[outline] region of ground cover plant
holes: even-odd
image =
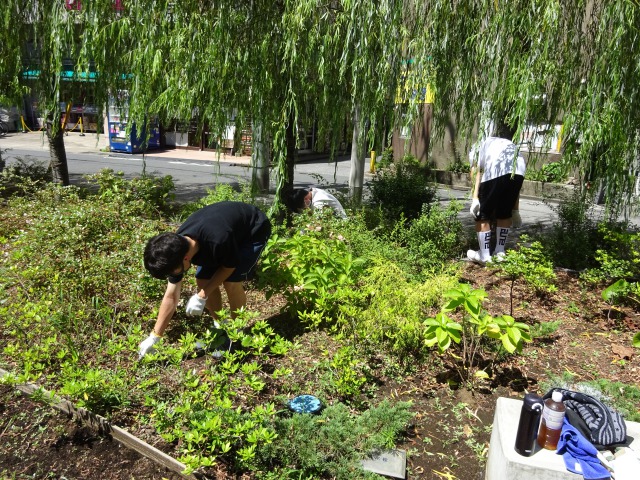
[[[633,347],[633,337],[640,329],[632,285],[637,281],[637,233],[610,223],[599,225],[601,241],[590,244],[598,264],[580,274],[557,268],[544,237],[515,240],[503,265],[482,267],[457,260],[466,247],[456,205],[446,208],[432,201],[411,218],[400,216],[395,222],[369,205],[351,210],[348,222],[328,214],[300,215],[276,228],[262,260],[259,278],[248,286],[248,307],[228,329],[236,347],[222,358],[195,355],[195,339],[219,334],[208,315],[194,321],[179,309],[156,354],[137,362],[136,347],[154,323],[164,284],[144,273],[141,258],[145,240],[159,231],[173,228],[196,206],[171,204],[171,179],[147,177],[130,181],[113,172],[102,172],[88,180],[96,186],[89,191],[51,186],[16,190],[1,206],[0,325],[0,367],[13,373],[4,382],[32,381],[100,414],[184,462],[191,469],[209,478],[378,478],[358,468],[360,458],[377,448],[402,448],[408,452],[408,478],[482,478],[496,396],[522,397],[525,391],[544,391],[554,384],[584,385],[597,391],[630,419],[639,420],[638,350]],[[21,447],[2,436],[0,454],[43,472],[61,450]],[[293,414],[286,406],[291,397],[308,392],[320,397],[324,408],[318,416]],[[228,187],[213,189],[202,202],[241,198],[268,210],[269,203]],[[63,428],[50,427],[48,441],[65,448]],[[17,413],[1,419],[0,430],[13,432],[12,423],[26,420]],[[624,290],[602,294],[620,281],[626,282]],[[16,407],[15,399],[2,398],[2,408]],[[116,475],[94,470],[102,478],[130,478]],[[78,467],[90,472],[90,461],[78,460]],[[18,470],[1,474],[23,478]]]

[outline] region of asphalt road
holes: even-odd
[[[179,149],[154,152],[144,155],[102,151],[106,143],[105,138],[90,134],[82,136],[73,131],[64,137],[70,175],[72,183],[82,183],[84,175],[96,173],[105,168],[124,172],[126,176],[135,176],[143,173],[172,176],[176,186],[176,197],[178,201],[189,201],[203,196],[207,190],[219,182],[235,185],[251,181],[250,157],[218,156],[214,153]],[[350,161],[348,155],[343,155],[332,163],[325,157],[300,154],[300,162],[295,166],[294,182],[296,186],[316,186],[345,191],[348,187]],[[18,158],[35,158],[45,162],[49,161],[48,147],[42,134],[12,132],[0,139],[0,150],[4,151],[3,156],[9,163]],[[525,197],[519,202],[524,227],[532,227],[540,224],[549,225],[558,218],[553,206],[557,202]],[[436,192],[443,203],[456,199],[465,206],[460,215],[461,220],[472,229],[473,222],[467,211],[469,192],[440,186]],[[275,174],[273,169],[270,174],[272,193],[275,189]],[[366,171],[365,182],[370,181],[373,176]],[[636,217],[633,223],[640,223]]]
[[[105,168],[124,172],[125,176],[130,177],[144,173],[162,176],[171,175],[176,186],[176,197],[180,202],[196,199],[204,195],[207,189],[219,183],[236,185],[251,181],[252,171],[249,165],[249,157],[217,157],[214,152],[209,152],[178,150],[169,150],[147,154],[131,154],[100,151],[101,143],[94,134],[87,134],[83,137],[72,133],[65,137],[65,146],[71,183],[82,183],[84,175],[93,174]],[[321,186],[340,190],[348,187],[349,169],[349,157],[343,155],[333,162],[317,156],[301,155],[301,161],[296,165],[294,180],[295,186]],[[0,139],[0,149],[4,150],[3,156],[9,164],[19,158],[31,158],[47,163],[50,157],[48,147],[42,135],[33,133],[23,134],[14,132]],[[275,176],[273,168],[270,173],[270,190],[275,191]]]

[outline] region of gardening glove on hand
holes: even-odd
[[[159,336],[152,332],[145,340],[140,343],[138,352],[139,354],[139,360],[148,353],[153,353],[155,350],[154,345],[160,341],[162,337]]]
[[[512,228],[520,228],[522,225],[522,219],[519,210],[512,210]]]
[[[204,308],[206,304],[207,298],[203,298],[196,294],[189,299],[189,300],[186,306],[186,314],[189,316],[198,316],[202,315]]]
[[[476,220],[480,212],[480,203],[479,199],[475,198],[472,201],[471,206],[469,211],[472,216],[473,216]]]

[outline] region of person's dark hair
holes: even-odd
[[[182,266],[184,257],[189,249],[189,244],[187,239],[180,235],[173,233],[163,233],[153,237],[148,241],[144,251],[144,263],[145,267],[154,278],[163,279],[170,275]]]
[[[289,192],[285,197],[285,205],[290,211],[295,212],[299,212],[305,208],[305,197],[309,194],[309,189],[301,188],[296,188]]]
[[[496,111],[495,118],[495,131],[494,136],[509,140],[513,142],[514,141],[514,137],[517,131],[517,124],[513,119],[507,120],[512,113],[515,107],[515,103],[510,103],[504,108]]]

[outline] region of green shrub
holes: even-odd
[[[328,406],[318,415],[292,415],[275,421],[275,431],[278,435],[277,440],[258,449],[259,463],[253,468],[262,472],[258,478],[267,478],[267,471],[282,471],[295,469],[298,478],[331,478],[348,480],[378,478],[378,476],[364,471],[360,467],[360,460],[375,450],[392,448],[414,414],[409,411],[410,404],[402,402],[393,405],[385,401],[359,415],[353,415],[348,407],[340,403]]]
[[[427,275],[442,270],[453,258],[458,258],[463,246],[464,240],[462,225],[458,217],[461,206],[454,201],[445,208],[438,204],[424,205],[421,215],[412,222],[407,228],[401,227],[395,229],[391,239],[407,248],[402,254],[403,263],[409,265],[410,270],[416,272],[419,278],[423,278]]]
[[[467,162],[462,162],[459,157],[456,157],[454,161],[447,166],[447,171],[460,174],[470,173],[470,164]]]
[[[393,163],[393,147],[390,146],[384,149],[380,159],[376,164],[376,168],[380,169],[387,168]]]
[[[29,195],[33,194],[39,190],[47,183],[51,181],[51,172],[46,162],[28,156],[24,158],[19,156],[14,162],[0,169],[0,196],[7,198],[13,195]]]
[[[625,222],[621,223],[602,223],[598,224],[598,232],[601,248],[596,249],[595,258],[596,265],[581,274],[581,278],[589,283],[610,282],[620,279],[632,280],[640,277],[640,233]]]
[[[414,156],[406,156],[402,161],[395,163],[388,168],[379,170],[373,179],[370,186],[371,194],[368,204],[381,207],[387,221],[393,223],[402,216],[407,219],[413,219],[418,217],[422,211],[423,204],[430,204],[435,199],[435,185],[429,181],[428,170],[418,164]]]
[[[410,281],[400,267],[379,257],[369,267],[360,282],[358,290],[361,296],[358,304],[352,300],[347,304],[353,307],[352,311],[346,308],[341,309],[344,328],[351,334],[347,338],[355,337],[361,342],[376,350],[382,349],[397,355],[400,360],[409,360],[421,355],[425,337],[421,320],[429,310],[440,302],[443,294],[457,283],[456,277],[445,274],[434,275],[423,282]]]
[[[251,190],[251,185],[248,183],[241,183],[239,189],[235,189],[232,185],[220,183],[211,188],[207,188],[205,196],[198,200],[187,204],[183,206],[181,214],[185,218],[197,210],[205,206],[224,201],[233,201],[246,203],[256,205],[256,199]]]
[[[110,169],[103,169],[98,173],[85,177],[91,182],[97,184],[99,198],[107,202],[122,203],[137,205],[141,214],[151,214],[155,211],[167,211],[170,203],[174,198],[173,191],[175,187],[171,176],[157,177],[146,175],[135,177],[129,180],[125,179],[123,172],[115,172]]]
[[[537,295],[542,295],[555,292],[557,289],[554,283],[556,277],[553,269],[553,265],[547,255],[546,250],[539,241],[534,241],[528,244],[529,238],[527,235],[521,235],[518,247],[507,251],[502,261],[493,263],[498,270],[500,275],[505,277],[514,282],[520,278],[529,286],[533,288]]]
[[[260,285],[265,288],[267,299],[275,293],[282,293],[287,301],[287,308],[292,314],[317,309],[319,302],[323,302],[325,297],[340,287],[348,287],[353,286],[364,261],[353,257],[341,236],[331,238],[324,236],[322,225],[311,225],[308,230],[294,230],[291,236],[274,233],[269,240],[261,257]]]
[[[566,181],[568,177],[566,164],[565,166],[562,162],[552,162],[542,166],[539,170],[534,171],[529,169],[526,173],[526,179],[528,180],[552,183],[562,183]]]
[[[595,266],[593,259],[598,246],[599,238],[597,224],[590,204],[586,198],[576,189],[571,197],[566,197],[556,206],[550,206],[557,214],[558,218],[557,222],[553,224],[552,228],[541,237],[540,241],[549,253],[555,266],[579,270],[589,267]]]

